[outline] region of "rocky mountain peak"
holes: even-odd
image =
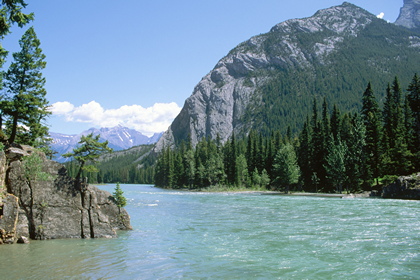
[[[356,34],[361,29],[371,22],[374,17],[372,14],[363,9],[345,1],[342,5],[330,7],[330,8],[320,10],[313,15],[312,17],[300,19],[292,19],[278,24],[271,29],[271,32],[291,32],[293,27],[299,26],[300,31],[313,33],[328,30],[338,34],[347,33]]]
[[[395,23],[397,25],[403,26],[410,29],[420,29],[420,0],[404,0],[404,5],[401,9],[400,14],[398,18]]]
[[[274,26],[269,32],[255,36],[237,46],[218,62],[214,68],[197,84],[192,94],[185,102],[183,109],[157,143],[156,150],[176,145],[183,141],[189,140],[194,146],[201,138],[208,137],[214,139],[218,137],[225,143],[233,133],[237,136],[245,136],[251,129],[266,130],[284,128],[285,124],[295,122],[306,113],[314,96],[330,95],[332,103],[339,102],[348,107],[354,106],[351,102],[347,103],[346,98],[363,91],[367,83],[366,79],[373,77],[378,81],[389,82],[389,78],[402,71],[399,67],[403,67],[407,71],[408,61],[411,68],[419,66],[412,64],[418,57],[418,37],[415,33],[390,24],[363,9],[347,2],[343,4],[320,10],[310,17],[299,19],[291,19]],[[406,48],[408,55],[401,57],[401,48]],[[286,109],[295,103],[293,109]],[[407,63],[396,62],[402,59]]]

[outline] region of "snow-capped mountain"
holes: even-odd
[[[146,144],[153,144],[157,142],[163,133],[156,133],[152,136],[148,137],[135,130],[120,126],[118,126],[111,128],[92,128],[76,135],[72,135],[50,132],[50,136],[53,140],[52,141],[51,148],[57,153],[54,159],[60,162],[64,162],[68,160],[61,155],[70,152],[76,147],[82,135],[87,135],[91,133],[95,135],[100,135],[100,141],[107,141],[109,142],[108,146],[116,151],[128,149],[135,146]]]

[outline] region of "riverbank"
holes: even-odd
[[[369,192],[360,193],[356,194],[351,194],[323,193],[304,193],[300,192],[292,193],[274,193],[269,192],[265,193],[260,193],[263,195],[273,195],[292,196],[302,196],[317,197],[321,197],[340,198],[367,198],[371,197]]]
[[[218,186],[219,187],[212,187],[200,189],[175,189],[179,191],[192,192],[214,193],[235,194],[239,194],[262,195],[268,195],[291,196],[297,196],[320,197],[343,198],[367,198],[372,197],[370,192],[344,194],[332,193],[317,193],[295,192],[289,192],[287,193],[279,191],[273,191],[262,189],[235,188],[226,187],[222,187]]]
[[[381,187],[379,191],[375,190],[371,192],[367,191],[362,193],[340,194],[334,193],[317,193],[295,192],[291,192],[287,193],[278,191],[270,191],[263,188],[240,188],[225,186],[212,186],[207,188],[195,189],[176,189],[182,191],[201,192],[224,193],[244,193],[251,194],[272,195],[295,196],[327,197],[346,198],[385,198],[397,199],[420,200],[420,173],[419,173],[408,176],[400,176],[395,181]]]

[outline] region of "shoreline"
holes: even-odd
[[[206,193],[210,193],[233,194],[239,194],[262,195],[267,195],[290,196],[305,196],[309,197],[342,198],[372,198],[370,192],[358,193],[343,194],[333,193],[315,193],[295,192],[291,192],[287,193],[279,191],[259,190],[242,190],[240,189],[236,191],[234,190],[225,190],[227,191],[219,190],[212,191],[210,190],[198,190],[180,189],[176,189],[179,191],[191,192]]]
[[[273,195],[292,196],[300,196],[317,197],[321,197],[340,198],[369,198],[371,197],[369,192],[365,192],[365,193],[354,194],[354,193],[347,194],[325,193],[261,193],[261,195]]]

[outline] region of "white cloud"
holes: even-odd
[[[377,18],[382,19],[383,19],[385,14],[382,12],[378,15],[377,14]]]
[[[64,102],[57,102],[52,105],[50,109],[53,114],[60,115],[65,115],[65,114],[70,112],[74,109],[74,105],[66,101]]]
[[[99,104],[95,100],[77,107],[66,101],[64,102],[57,102],[51,105],[51,112],[55,115],[64,117],[67,122],[89,123],[94,126],[105,127],[113,127],[118,125],[122,125],[139,131],[144,134],[150,136],[154,133],[165,131],[179,113],[181,109],[176,103],[157,103],[150,107],[146,108],[139,105],[125,105],[117,109],[105,109]]]

